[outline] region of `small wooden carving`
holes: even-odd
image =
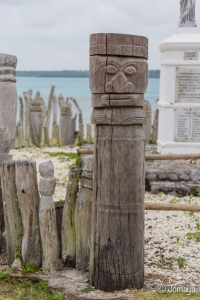
[[[42,138],[43,120],[43,113],[44,101],[40,96],[40,92],[37,92],[35,98],[35,99],[30,101],[30,131],[32,142],[35,146],[40,147]]]
[[[90,284],[96,288],[106,291],[114,291],[132,288],[142,288],[144,284],[144,232],[143,228],[144,204],[144,168],[145,138],[144,130],[145,116],[143,108],[144,104],[144,94],[146,90],[148,79],[148,70],[146,61],[148,54],[148,45],[146,37],[116,34],[93,34],[90,38],[90,87],[92,94],[93,111],[91,121],[96,124],[94,151],[94,175],[91,228],[90,265]]]
[[[67,97],[66,102],[61,94],[58,99],[60,108],[60,133],[62,141],[64,146],[66,145],[70,145],[72,142],[71,138],[72,136],[72,114],[71,109],[72,105]]]
[[[39,166],[40,173],[42,177],[39,183],[39,189],[41,196],[40,206],[39,213],[40,229],[42,244],[42,267],[43,271],[49,271],[53,269],[53,265],[56,260],[59,259],[59,253],[60,253],[58,236],[56,220],[56,214],[55,207],[52,196],[54,194],[56,183],[53,177],[54,171],[54,167],[52,161],[47,161],[49,162],[41,163]]]
[[[27,92],[23,92],[24,97],[25,101],[25,146],[31,146],[30,131],[30,103],[32,94],[32,90],[28,90]]]
[[[77,195],[79,188],[79,180],[81,173],[81,168],[79,167],[72,167],[70,170],[69,174],[69,178],[66,191],[66,195],[64,207],[63,211],[62,232],[62,259],[68,267],[75,267],[76,263],[76,237],[75,218],[74,220],[76,201]]]
[[[36,164],[34,161],[25,161],[16,161],[15,168],[15,172],[17,195],[22,218],[23,230],[23,235],[21,251],[22,257],[22,261],[27,265],[32,264],[38,267],[42,266],[41,265],[41,242],[39,224],[39,204],[40,198],[38,190],[36,170]]]
[[[76,268],[81,271],[88,271],[89,269],[90,250],[91,230],[91,220],[92,198],[92,187],[93,165],[93,155],[84,155],[82,158],[82,172],[80,182],[80,190],[77,197],[75,215],[76,239]]]

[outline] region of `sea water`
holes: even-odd
[[[32,99],[34,99],[36,91],[39,91],[46,104],[48,105],[48,100],[52,84],[55,86],[55,91],[54,93],[57,98],[61,94],[66,98],[72,97],[76,99],[83,113],[83,118],[84,124],[90,123],[90,117],[92,112],[91,99],[91,95],[89,87],[89,78],[55,78],[51,77],[47,78],[31,77],[17,77],[17,84],[16,82],[18,97],[23,97],[23,92],[31,89],[33,90]],[[160,80],[156,78],[150,78],[149,81],[147,91],[145,95],[145,99],[150,101],[152,108],[152,119],[155,111],[157,107],[156,101],[159,97],[159,84]],[[73,114],[77,113],[76,109],[73,104],[72,109]],[[19,119],[19,101],[18,105],[17,122]],[[59,117],[59,110],[58,115]]]

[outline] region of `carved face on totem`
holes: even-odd
[[[119,57],[111,56],[107,57],[95,56],[90,57],[90,88],[92,93],[117,93],[123,94],[144,93],[146,90],[148,79],[147,67],[147,63],[145,59],[141,59],[126,57]]]

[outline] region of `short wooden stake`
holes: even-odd
[[[15,180],[15,161],[9,161],[3,163],[1,167],[1,177],[2,197],[4,205],[3,204],[4,214],[5,228],[6,246],[6,250],[8,262],[9,266],[11,266],[16,258],[21,260],[21,245],[23,233],[21,213],[19,208],[19,204],[17,194]]]
[[[79,189],[79,180],[81,173],[81,168],[79,167],[72,167],[70,170],[69,175],[69,179],[67,185],[65,202],[63,211],[62,232],[62,259],[68,267],[75,267],[76,263],[76,236],[75,219],[74,214],[75,216],[75,211],[77,194]]]
[[[31,264],[37,267],[41,267],[41,261],[42,253],[40,233],[39,226],[39,206],[40,198],[38,190],[36,171],[36,163],[33,161],[17,161],[15,165],[17,195],[22,218],[23,229],[22,250],[21,248],[22,257],[22,261],[27,265]]]
[[[91,220],[92,198],[92,193],[93,161],[93,157],[90,155],[84,155],[82,158],[82,172],[80,180],[80,190],[77,197],[75,214],[76,236],[76,269],[84,272],[89,270],[90,249],[91,229]]]
[[[54,171],[54,167],[52,161],[47,161],[49,162],[41,163],[39,166],[40,173],[42,177],[41,178],[39,184],[39,189],[41,196],[40,206],[39,213],[40,229],[42,244],[42,271],[50,271],[53,269],[53,265],[56,260],[59,259],[59,255],[60,253],[58,236],[56,220],[56,214],[55,207],[52,196],[54,194],[56,183],[53,177]]]

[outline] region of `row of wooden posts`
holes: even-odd
[[[84,136],[84,128],[82,111],[79,105],[73,97],[65,99],[61,94],[58,98],[54,95],[55,87],[52,85],[48,102],[48,107],[46,107],[45,103],[39,92],[37,92],[35,98],[32,100],[32,90],[23,93],[24,97],[24,102],[22,97],[19,98],[20,108],[20,119],[17,123],[16,128],[16,135],[14,145],[15,148],[20,148],[23,146],[31,146],[32,144],[38,147],[45,146],[43,145],[49,146],[58,145],[62,146],[74,144],[78,135],[78,142],[83,144]],[[72,103],[74,104],[78,112],[79,129],[76,132],[76,123],[77,113],[72,119]],[[87,123],[87,138],[89,142],[92,142],[92,125]],[[60,122],[57,121],[58,115],[57,109],[59,104],[60,111]],[[51,114],[52,116],[52,132],[50,135],[50,126]]]
[[[89,270],[89,283],[97,289],[108,291],[114,291],[132,288],[142,288],[144,283],[144,210],[145,162],[145,133],[144,126],[146,118],[144,111],[144,96],[148,82],[148,70],[147,66],[148,52],[148,41],[146,37],[115,34],[91,34],[90,39],[90,88],[92,95],[92,102],[93,110],[90,122],[96,126],[95,135],[93,165],[88,161],[89,167],[76,168],[70,171],[63,216],[62,231],[62,245],[58,243],[55,212],[52,196],[55,189],[55,181],[53,177],[53,166],[51,162],[46,162],[40,165],[40,171],[41,177],[38,191],[35,162],[29,161],[12,161],[8,153],[13,144],[16,127],[16,108],[17,96],[15,82],[16,57],[8,55],[0,55],[0,104],[1,108],[0,121],[0,163],[1,189],[2,195],[0,203],[1,225],[1,252],[5,247],[10,266],[16,257],[20,257],[24,264],[42,265],[44,271],[54,268],[54,261],[59,259],[61,246],[62,258],[66,264],[76,265],[77,269]],[[47,113],[44,129],[44,138],[48,146],[48,129],[50,117]],[[79,186],[78,180],[81,175],[80,189],[76,200],[76,192]],[[33,112],[38,116],[38,111],[33,108]],[[53,89],[49,98],[53,99]],[[40,104],[40,116],[42,116],[42,109]]]

